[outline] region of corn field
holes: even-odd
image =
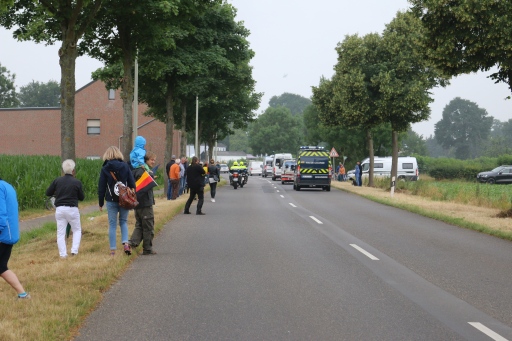
[[[10,183],[17,190],[18,201],[20,210],[44,208],[45,192],[53,180],[61,175],[61,159],[57,156],[22,156],[0,155],[0,178]],[[103,160],[96,160],[76,159],[76,178],[82,182],[85,194],[86,201],[97,197],[97,189],[99,174]]]

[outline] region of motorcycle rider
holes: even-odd
[[[238,162],[236,161],[235,160],[233,164],[230,168],[229,176],[230,184],[232,181],[232,171],[236,170],[237,172],[239,168]]]
[[[245,166],[243,161],[240,161],[238,169],[239,169],[239,173],[243,176],[244,180],[244,184],[248,182],[248,178],[247,167]]]

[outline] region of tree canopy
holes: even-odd
[[[302,143],[302,123],[300,119],[292,115],[289,109],[281,106],[275,108],[271,107],[267,108],[264,113],[259,116],[251,125],[249,133],[250,141],[250,146],[255,154],[271,154],[279,152],[286,152],[295,151]]]
[[[465,159],[477,157],[480,146],[487,140],[490,133],[493,122],[493,117],[488,115],[486,110],[478,107],[476,103],[457,97],[451,101],[444,109],[442,119],[435,124],[435,139],[445,148],[455,148],[455,156],[460,159]]]
[[[16,96],[16,90],[14,82],[15,82],[15,74],[11,74],[9,70],[0,64],[0,108],[10,108],[18,106],[19,102]]]
[[[437,68],[449,76],[479,71],[487,71],[494,66],[498,66],[498,70],[489,77],[497,82],[506,82],[512,92],[512,60],[510,56],[510,46],[512,46],[512,1],[478,0],[442,1],[436,0],[408,0],[412,5],[412,11],[421,21],[425,31],[419,42],[424,49],[430,61],[434,63]]]
[[[33,80],[32,82],[26,85],[21,87],[18,94],[18,98],[20,102],[21,107],[60,107],[60,86],[58,82],[51,80],[46,83],[39,82]]]
[[[279,96],[273,96],[269,101],[269,106],[274,108],[279,106],[283,106],[289,109],[292,115],[297,115],[302,113],[307,106],[311,104],[311,100],[299,95],[288,93],[285,92]]]

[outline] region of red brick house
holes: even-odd
[[[107,147],[114,145],[120,147],[123,130],[123,108],[119,90],[106,90],[104,82],[94,81],[77,90],[75,98],[75,150],[77,158],[101,158]],[[5,108],[0,110],[0,154],[19,155],[61,155],[60,108]],[[146,149],[157,153],[157,163],[164,165],[168,160],[164,160],[165,150],[165,124],[151,117],[142,116],[148,106],[140,104],[138,110],[138,135],[144,136],[147,142]],[[179,155],[180,137],[181,132],[176,130],[173,137],[173,149],[172,154]]]

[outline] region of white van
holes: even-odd
[[[417,162],[417,158],[408,156],[406,157],[398,157],[397,174],[397,180],[407,180],[414,181],[419,180],[419,171]],[[392,158],[391,156],[383,157],[374,156],[374,178],[391,177]],[[369,174],[370,159],[366,158],[361,162],[362,170],[362,178],[368,178]]]
[[[272,164],[272,180],[274,181],[278,178],[280,178],[281,172],[281,168],[283,164],[284,160],[292,159],[293,158],[291,153],[276,153],[274,156]]]
[[[270,175],[272,175],[272,171],[273,155],[267,157],[266,158],[265,156],[262,173],[262,177],[266,177]]]
[[[258,161],[250,161],[248,166],[247,169],[248,173],[250,176],[257,175],[262,175],[263,163],[264,162]]]

